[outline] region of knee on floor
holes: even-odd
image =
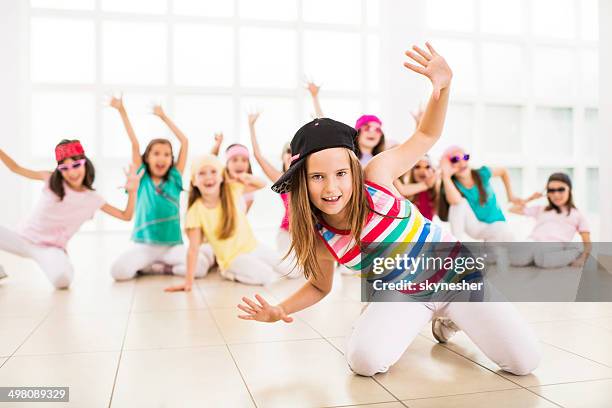
[[[347,362],[351,370],[356,374],[362,376],[372,376],[380,372],[383,372],[387,370],[385,364],[381,359],[374,356],[371,348],[364,349],[359,349],[349,350],[347,353]]]

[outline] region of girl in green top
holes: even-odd
[[[441,196],[439,202],[439,216],[444,221],[449,221],[453,235],[460,239],[465,239],[465,234],[474,239],[492,242],[509,242],[514,241],[514,236],[507,223],[490,182],[491,177],[500,177],[503,181],[506,190],[508,201],[516,205],[525,202],[513,194],[509,175],[506,168],[491,168],[484,166],[478,169],[471,168],[468,163],[470,156],[464,149],[458,146],[451,146],[443,153],[441,161],[442,181]]]
[[[132,279],[139,272],[148,271],[148,272],[184,275],[186,271],[185,263],[186,250],[183,245],[180,221],[180,195],[183,189],[182,176],[188,155],[188,139],[158,105],[153,108],[153,114],[157,116],[165,123],[180,142],[181,147],[176,162],[174,160],[172,145],[168,139],[152,139],[141,156],[139,143],[129,119],[122,98],[112,98],[110,103],[119,113],[131,143],[133,162],[145,171],[137,195],[134,230],[132,235],[133,245],[114,262],[111,272],[114,279],[119,280]],[[196,277],[203,277],[207,272],[206,256],[212,257],[212,253],[203,250],[196,269]]]

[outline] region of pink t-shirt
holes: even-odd
[[[285,209],[283,218],[280,227],[282,230],[289,231],[289,193],[282,193],[280,195],[283,202],[284,208]]]
[[[96,192],[89,190],[78,192],[73,190],[64,183],[65,195],[62,201],[49,189],[49,180],[47,179],[43,187],[42,195],[29,219],[20,231],[20,235],[36,245],[57,247],[65,249],[67,243],[70,239],[79,229],[84,222],[92,218],[96,211],[105,204],[105,200]]]
[[[565,210],[558,214],[555,210],[545,211],[545,206],[532,206],[524,209],[524,214],[535,218],[536,224],[530,236],[534,241],[545,242],[571,242],[577,232],[591,232],[587,221],[583,214],[577,209],[571,209],[569,216]]]

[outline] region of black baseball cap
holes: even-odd
[[[344,147],[354,151],[355,149],[353,141],[356,138],[357,132],[354,128],[343,123],[327,118],[318,118],[306,124],[299,129],[294,136],[290,145],[292,154],[290,167],[277,181],[272,187],[272,190],[277,193],[286,193],[291,191],[291,181],[296,171],[305,164],[305,159],[311,154],[326,149],[340,147]]]

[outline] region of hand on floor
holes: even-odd
[[[238,315],[238,317],[244,320],[254,320],[262,322],[275,322],[279,320],[282,320],[287,323],[291,323],[294,319],[286,314],[282,307],[278,306],[270,306],[265,299],[256,293],[255,297],[259,303],[251,300],[244,296],[242,300],[246,305],[242,304],[238,304],[237,307],[248,314],[244,315]]]
[[[181,292],[179,291],[190,292],[192,289],[192,284],[188,283],[183,284],[169,287],[164,290],[166,292]]]

